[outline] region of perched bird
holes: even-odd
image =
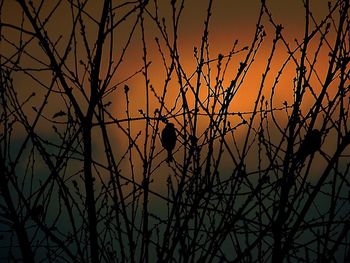
[[[167,162],[171,162],[173,159],[172,152],[175,146],[176,142],[176,133],[175,128],[173,123],[167,123],[164,129],[163,129],[161,138],[162,146],[166,149],[168,154],[167,161]]]
[[[322,135],[320,131],[316,129],[315,129],[308,132],[300,146],[300,147],[297,153],[296,152],[296,157],[297,163],[303,163],[304,161],[308,156],[313,154],[320,149],[321,145],[321,140]]]

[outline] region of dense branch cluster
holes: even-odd
[[[329,2],[327,15],[317,20],[308,0],[299,1],[304,5],[304,19],[303,37],[291,43],[287,30],[276,19],[267,1],[261,0],[255,30],[250,41],[244,45],[237,39],[230,49],[214,55],[211,24],[217,3],[213,0],[197,1],[206,6],[202,26],[190,57],[183,47],[182,23],[189,0],[164,1],[156,0],[114,1],[60,0],[52,1],[0,0],[0,102],[0,261],[16,262],[21,259],[26,262],[327,262],[350,262],[350,123],[349,118],[350,92],[350,37],[349,0],[338,0]],[[242,100],[246,100],[248,105],[242,110]]]

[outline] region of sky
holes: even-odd
[[[181,92],[184,87],[190,110],[194,108],[195,99],[192,91],[186,83],[185,76],[190,79],[191,85],[196,86],[196,71],[198,64],[195,49],[200,50],[209,0],[186,0],[180,17],[176,44],[182,71],[180,79],[174,72],[168,83],[166,75],[171,58],[166,42],[152,16],[158,15],[160,20],[165,19],[161,27],[166,26],[170,45],[174,45],[171,0],[150,0],[143,14],[144,40],[147,51],[144,55],[142,29],[137,11],[125,19],[120,19],[136,6],[139,1],[113,1],[116,6],[114,19],[121,22],[113,32],[113,43],[107,37],[103,57],[100,78],[104,81],[111,59],[116,70],[108,85],[107,93],[103,100],[109,113],[120,122],[108,125],[121,175],[131,178],[130,170],[134,167],[138,183],[142,183],[143,162],[134,146],[129,152],[130,140],[124,133],[129,129],[142,154],[148,155],[151,150],[150,140],[145,148],[145,131],[147,127],[151,135],[153,122],[147,123],[143,117],[148,108],[151,117],[160,106],[159,98],[167,86],[164,102],[170,113],[163,109],[163,117],[174,123],[180,134],[184,122],[180,114],[182,109]],[[273,50],[275,30],[265,13],[261,21],[266,35],[255,55],[240,87],[234,89],[235,95],[228,110],[232,115],[228,119],[236,129],[225,136],[232,150],[236,149],[233,139],[241,148],[248,125],[242,125],[242,118],[249,120],[250,114],[244,114],[251,111],[257,98],[271,51],[275,51],[262,91],[267,103],[260,106],[280,109],[275,116],[281,127],[289,121],[290,110],[283,109],[285,103],[290,106],[294,101],[294,87],[298,69],[293,61],[289,58],[286,45],[280,39]],[[204,51],[205,61],[199,94],[200,101],[206,104],[209,91],[217,85],[218,59],[220,53],[224,56],[220,70],[221,74],[227,62],[227,70],[220,89],[227,90],[246,55],[254,37],[260,9],[260,0],[213,0],[208,31],[208,45]],[[14,28],[4,27],[1,34],[7,37],[0,42],[1,64],[8,59],[14,61],[21,54],[20,64],[24,72],[14,67],[13,80],[14,88],[20,100],[25,101],[34,91],[37,95],[22,107],[31,123],[37,116],[36,112],[42,105],[53,75],[46,55],[37,40],[26,34],[21,36]],[[86,111],[88,105],[82,93],[90,93],[89,79],[85,67],[88,63],[85,47],[94,48],[103,0],[89,0],[82,18],[85,25],[86,40],[80,33],[81,28],[77,26],[75,35],[77,44],[67,58],[66,65],[63,69],[68,82],[82,109]],[[302,0],[265,0],[275,24],[281,24],[283,38],[292,51],[302,42],[305,28],[305,8]],[[42,5],[39,17],[42,23],[57,3],[61,3],[45,25],[46,33],[55,45],[55,49],[60,56],[65,50],[72,30],[72,16],[69,1],[44,1],[34,0],[34,6]],[[67,111],[69,103],[59,83],[54,83],[54,92],[49,98],[35,131],[49,142],[62,142],[54,125],[62,135],[66,133],[66,116],[55,118],[56,124],[51,121],[56,112]],[[165,123],[160,122],[151,169],[152,189],[161,193],[165,191],[169,174],[179,173],[183,159],[182,139],[179,138],[174,156],[179,165],[165,163],[166,153],[161,146],[160,135]],[[317,73],[310,77],[310,84],[317,96],[326,77],[330,48],[334,43],[334,30],[335,22],[331,26],[326,43],[317,51],[320,35],[316,35],[309,43],[308,60],[313,61],[316,50],[319,54],[314,68]],[[0,16],[1,22],[23,27],[29,31],[33,30],[20,9],[17,1],[4,1]],[[310,9],[315,20],[310,22],[310,32],[328,14],[328,0],[310,0]],[[107,163],[100,130],[97,125],[93,132],[93,159]],[[204,142],[210,119],[201,109],[197,132],[200,142]],[[231,176],[235,166],[226,150],[220,166],[223,176]],[[309,173],[317,179],[326,162],[318,153]],[[246,158],[247,169],[257,171],[257,144],[250,147],[252,155]],[[301,108],[302,114],[307,113],[315,101],[314,94],[307,89]],[[335,134],[330,133],[324,141],[321,149],[331,152],[335,149]],[[72,159],[68,172],[74,179],[81,171],[82,161]],[[25,131],[19,125],[13,134],[18,140],[13,145],[13,152],[25,137]],[[271,145],[276,146],[281,140],[281,135],[275,127],[270,130]],[[45,163],[37,159],[35,166],[41,174],[45,174]],[[28,43],[22,53],[13,46],[19,44],[21,37]],[[335,79],[327,94],[330,98],[337,91]],[[271,115],[267,114],[264,124],[274,125]],[[271,88],[282,69],[282,74],[273,92]],[[147,64],[147,84],[144,72],[144,56]],[[181,1],[176,1],[176,16],[180,9]],[[315,127],[320,129],[322,120],[320,115]],[[281,149],[278,161],[283,162],[284,153]],[[212,111],[217,115],[220,108],[218,103]],[[125,85],[129,86],[128,101],[125,92]],[[131,122],[121,121],[129,118],[140,118]],[[28,160],[24,160],[21,168],[26,169]],[[295,51],[295,59],[300,58],[300,51]],[[206,143],[201,154],[205,156],[207,149]],[[229,57],[234,45],[236,54]],[[70,77],[75,74],[79,82]],[[252,138],[256,139],[257,134],[253,133]],[[258,120],[253,129],[259,125]],[[153,206],[157,210],[157,202]],[[243,113],[241,118],[238,112]]]
[[[210,56],[215,59],[219,53],[227,54],[236,40],[238,40],[238,49],[248,45],[253,39],[261,2],[257,0],[247,0],[245,1],[213,1],[212,10],[209,27]],[[186,0],[179,24],[179,39],[178,44],[184,66],[190,72],[195,70],[196,64],[193,54],[193,47],[200,48],[200,43],[203,31],[208,1],[196,0]],[[289,43],[291,47],[295,47],[294,39],[301,41],[304,30],[304,10],[302,1],[288,1],[268,0],[266,2],[276,22],[284,26],[283,35]],[[160,36],[154,22],[146,14],[145,19],[145,28],[147,44],[149,55],[147,60],[152,61],[150,79],[154,86],[161,85],[162,77],[157,72],[164,71],[154,38]],[[133,73],[132,69],[142,67],[142,50],[139,27],[136,33],[131,42],[126,58],[116,75],[116,82]],[[47,33],[55,39],[58,39],[60,35],[65,36],[71,27],[71,18],[67,6],[63,4],[56,10],[52,20],[47,26]],[[265,15],[263,21],[267,35],[267,40],[262,46],[256,60],[258,70],[262,69],[267,55],[271,48],[271,42],[275,30],[270,26]],[[131,31],[131,27],[137,17],[131,16],[116,29],[117,40],[115,44],[116,58]],[[20,11],[16,1],[5,1],[5,10],[2,14],[4,21],[14,21],[19,25],[21,21]],[[318,22],[327,14],[327,1],[310,0],[311,11]],[[171,9],[168,1],[159,1],[159,16],[165,18],[167,25],[171,32]],[[88,1],[87,8],[92,17],[99,19],[101,7],[101,1]],[[278,48],[279,55],[273,62],[276,69],[280,67],[286,56],[286,50],[281,44]],[[96,25],[89,26],[89,19],[86,19],[88,35],[88,39],[93,43],[96,32]],[[44,2],[41,13],[43,19],[57,1]],[[32,49],[33,55],[42,55],[41,50],[34,43]],[[151,0],[147,8],[154,15],[154,4]],[[129,10],[133,4],[120,9],[120,15]],[[240,57],[231,66],[234,74]],[[13,34],[14,38],[19,38],[12,29],[8,31],[9,35]],[[140,85],[136,79],[135,83],[131,80],[129,86]],[[1,50],[6,50],[9,46],[3,45]],[[252,83],[255,79],[251,78],[247,82]],[[35,5],[41,1],[34,1]],[[129,1],[118,1],[121,3]],[[176,6],[179,7],[180,0]],[[310,28],[313,28],[312,22]],[[259,81],[255,76],[257,83]]]
[[[146,90],[145,79],[141,72],[144,65],[141,29],[138,23],[133,33],[133,26],[137,18],[137,12],[121,22],[114,32],[115,38],[112,49],[112,60],[118,61],[130,36],[130,43],[123,59],[109,85],[114,91],[105,97],[105,103],[111,102],[110,110],[113,116],[119,119],[124,119],[128,117],[125,111],[126,103],[124,88],[125,83],[129,86],[129,116],[136,118],[143,117],[139,110],[146,111]],[[209,26],[208,47],[211,73],[204,67],[211,86],[215,86],[217,67],[217,58],[220,53],[227,56],[237,40],[236,51],[250,45],[254,36],[260,8],[260,0],[235,1],[213,1]],[[178,27],[178,50],[181,63],[187,76],[191,76],[196,71],[197,63],[194,53],[194,48],[200,49],[206,15],[209,1],[195,0],[186,0],[181,15]],[[266,35],[242,84],[229,108],[230,112],[248,112],[252,110],[261,84],[262,74],[266,67],[267,60],[271,50],[275,30],[265,14],[262,21]],[[149,14],[155,15],[155,1],[149,1],[144,17],[145,42],[147,49],[148,75],[149,83],[157,94],[161,96],[166,80],[166,71],[155,39],[158,38],[167,63],[170,61],[170,56],[159,30]],[[290,1],[268,0],[266,2],[276,24],[283,25],[282,34],[292,50],[302,41],[305,21],[303,1]],[[72,18],[68,3],[63,1],[45,27],[49,37],[57,41],[57,50],[62,53],[66,46],[69,35],[72,29]],[[293,101],[293,80],[296,75],[296,65],[289,61],[285,67],[274,92],[274,107],[282,107],[285,101],[290,105]],[[284,44],[279,40],[262,93],[269,101],[272,86],[278,73],[288,58],[287,50]],[[41,96],[35,97],[36,107],[40,106],[45,90],[28,75],[18,72],[13,80],[23,99],[34,91]],[[89,1],[85,9],[90,16],[82,16],[86,25],[87,41],[92,49],[97,33],[97,25],[93,20],[98,20],[101,13],[102,1]],[[43,63],[35,61],[33,57],[41,59],[44,64],[49,62],[36,40],[28,43],[29,54],[21,59],[22,66],[41,68]],[[180,85],[177,78],[173,74],[165,99],[166,106],[181,110],[182,106],[179,99]],[[21,25],[21,12],[16,1],[5,1],[2,16],[3,21]],[[247,52],[243,50],[233,56],[227,68],[227,72],[222,85],[224,89],[229,86]],[[164,19],[169,35],[170,42],[173,41],[171,5],[169,1],[157,1],[159,18]],[[310,81],[316,90],[320,88],[325,75],[329,49],[326,47],[321,50],[315,68],[322,78],[320,83],[315,76]],[[327,14],[328,1],[310,0],[310,9],[317,23]],[[127,3],[116,11],[115,19],[118,20],[136,5],[137,1],[118,1],[117,5]],[[58,95],[49,100],[46,115],[51,116],[61,109],[55,99],[63,99]],[[86,54],[81,36],[77,33],[77,56],[86,64]],[[58,1],[45,1],[39,15],[43,21]],[[125,150],[129,144],[124,135],[117,128],[115,134],[118,145]],[[33,72],[46,86],[50,83],[51,75],[44,71]],[[158,100],[150,90],[149,110],[152,114],[159,106]],[[134,121],[132,127],[134,136],[145,129],[145,121]],[[10,56],[16,53],[9,43],[1,42],[1,51]],[[105,59],[102,63],[101,79],[107,71],[109,51],[107,47],[104,52]],[[13,29],[5,29],[4,33],[15,43],[20,37]],[[209,88],[202,77],[200,97],[204,102]],[[302,108],[306,113],[313,102],[311,94],[307,94]],[[199,124],[200,130],[204,131],[208,124],[208,118],[200,118]],[[288,121],[288,114],[282,113],[276,115],[282,123]],[[77,74],[83,79],[84,67],[78,64]],[[74,69],[74,56],[68,56],[67,64]],[[310,44],[314,51],[320,38],[316,36]],[[188,102],[193,108],[194,96],[188,92]],[[44,121],[39,131],[44,133],[48,132],[47,125]],[[88,79],[84,78],[83,89],[88,90]],[[236,131],[238,137],[247,130],[243,128]],[[31,31],[31,26],[25,20],[24,27]],[[180,9],[181,1],[176,1],[177,13]],[[82,96],[78,89],[73,89],[77,96]],[[232,117],[232,123],[238,123],[239,119]],[[82,107],[86,109],[83,97],[81,97]],[[316,24],[310,22],[310,31]],[[33,1],[37,7],[41,1]],[[29,112],[34,105],[28,105]],[[314,57],[311,51],[308,58]],[[190,82],[195,84],[195,77]],[[126,129],[126,123],[121,124]],[[300,55],[296,52],[296,58]]]

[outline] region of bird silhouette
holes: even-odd
[[[299,150],[296,154],[296,160],[298,164],[304,162],[304,161],[308,156],[313,154],[320,149],[321,145],[321,141],[322,135],[320,131],[316,129],[314,129],[309,132],[308,132],[300,146]]]
[[[163,146],[165,150],[166,149],[168,154],[167,161],[168,162],[174,161],[173,160],[172,152],[175,146],[176,142],[176,133],[175,128],[173,123],[167,123],[165,127],[162,131],[161,141]]]

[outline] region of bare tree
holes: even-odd
[[[1,117],[0,156],[0,261],[49,262],[344,262],[350,261],[349,102],[349,52],[350,40],[349,0],[329,1],[327,14],[319,20],[315,18],[309,0],[303,0],[304,16],[303,38],[291,43],[287,32],[274,16],[268,2],[261,0],[254,33],[249,43],[234,42],[231,49],[213,55],[210,26],[217,2],[208,0],[199,42],[189,59],[181,47],[184,41],[180,28],[189,0],[160,1],[156,0],[114,1],[61,0],[51,1],[0,0]],[[246,85],[254,86],[256,92],[247,110],[236,109],[246,91]],[[172,123],[170,138],[166,139],[167,131],[162,132],[167,123]],[[280,84],[286,78],[293,79],[286,88]],[[278,93],[292,94],[285,101]],[[257,74],[257,59],[261,73]]]

